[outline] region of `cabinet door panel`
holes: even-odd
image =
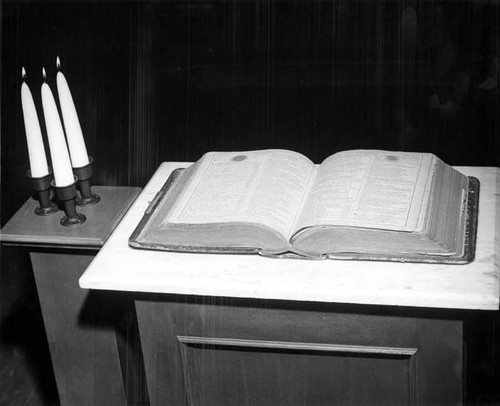
[[[149,393],[152,405],[320,405],[425,405],[429,404],[450,405],[463,404],[463,321],[445,317],[444,313],[378,307],[310,304],[250,300],[212,299],[195,299],[177,296],[172,302],[166,299],[138,300],[136,305]]]
[[[400,348],[290,342],[178,336],[182,359],[188,405],[220,405],[223,398],[225,405],[319,405],[342,404],[369,405],[415,405],[417,350],[413,348]]]

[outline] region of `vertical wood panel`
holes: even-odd
[[[156,57],[155,39],[156,31],[156,20],[153,7],[146,4],[135,6],[132,18],[136,20],[133,24],[138,29],[135,35],[136,48],[132,57],[130,105],[129,152],[129,160],[128,167],[129,173],[128,180],[129,184],[145,184],[158,166],[158,150],[157,143],[162,134],[158,134],[156,124],[156,104],[162,102],[162,95],[156,92],[156,84],[154,80],[154,74],[157,62]]]

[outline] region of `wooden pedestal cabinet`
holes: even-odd
[[[344,405],[442,405],[462,403],[463,324],[461,320],[434,316],[429,311],[419,312],[393,308],[228,299],[210,299],[196,300],[179,297],[160,296],[136,301],[136,306],[151,404],[156,405]]]

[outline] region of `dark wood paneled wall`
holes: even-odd
[[[500,65],[500,8],[496,2],[403,2],[250,0],[242,1],[73,1],[6,1],[2,2],[2,195],[1,224],[5,223],[30,192],[24,171],[29,167],[20,100],[21,66],[25,66],[43,127],[40,93],[42,65],[48,70],[48,82],[55,92],[55,57],[59,56],[72,90],[89,151],[95,162],[95,183],[107,185],[144,185],[162,160],[195,160],[207,150],[287,148],[302,152],[317,162],[336,151],[354,148],[380,148],[434,152],[452,165],[500,165],[498,110],[498,86],[485,86],[487,79],[498,80]]]

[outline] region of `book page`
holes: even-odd
[[[430,154],[367,150],[353,150],[335,154],[324,161],[319,168],[317,176],[296,227],[296,231],[306,227],[325,225],[339,225],[412,231],[417,228],[425,193],[428,189],[428,180],[432,173],[435,158]]]
[[[298,214],[311,178],[315,170],[313,163],[303,155],[285,150],[266,150],[262,151],[238,152],[208,152],[198,163],[198,167],[194,175],[166,220],[171,223],[201,224],[210,223],[245,222],[259,223],[274,229],[288,239],[291,234],[292,226]]]

